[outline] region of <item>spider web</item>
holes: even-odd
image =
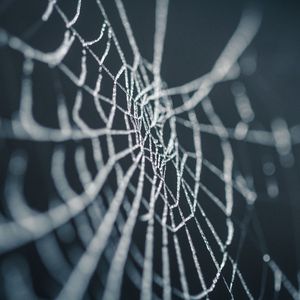
[[[247,156],[247,147],[263,147],[264,153],[275,150],[276,154],[267,156],[259,155],[266,186],[266,197],[275,199],[279,192],[274,155],[278,158],[283,169],[294,166],[293,146],[300,142],[298,127],[289,128],[285,120],[277,118],[271,122],[270,130],[257,126],[256,114],[241,74],[251,71],[255,58],[241,59],[258,32],[262,17],[260,11],[252,9],[245,10],[235,30],[209,72],[192,81],[177,87],[169,87],[161,76],[161,69],[167,25],[169,0],[159,0],[156,4],[153,61],[149,62],[141,55],[122,0],[114,0],[120,24],[114,27],[101,0],[92,0],[98,22],[93,28],[93,35],[81,32],[82,24],[89,20],[85,13],[86,2],[79,0],[70,8],[59,1],[50,0],[35,26],[27,32],[27,37],[19,37],[1,28],[0,39],[2,50],[14,54],[21,67],[20,87],[17,108],[9,117],[0,117],[3,157],[7,156],[3,185],[3,200],[1,206],[0,241],[3,298],[10,299],[47,297],[61,299],[80,299],[85,297],[111,299],[139,297],[143,299],[210,299],[219,289],[224,298],[263,298],[267,290],[296,299],[300,298],[299,288],[282,270],[267,248],[255,212],[255,205],[259,196],[255,185],[255,171],[239,155]],[[235,115],[229,128],[217,105],[222,100],[212,96],[213,91],[221,84],[229,86],[231,101],[228,105]],[[259,288],[253,286],[248,274],[254,271],[243,268],[243,252],[250,256],[250,251],[256,257],[258,266]],[[57,32],[57,41],[50,37],[46,48],[43,44],[34,45],[26,40],[38,33],[43,25]],[[252,236],[251,246],[246,245],[247,235]],[[60,31],[55,27],[60,21]],[[255,223],[255,230],[249,225]]]

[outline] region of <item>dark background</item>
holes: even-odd
[[[300,103],[299,99],[300,61],[300,6],[297,1],[187,1],[171,0],[170,4],[162,68],[162,77],[170,87],[180,85],[196,78],[209,71],[235,29],[244,8],[250,6],[257,7],[263,14],[261,28],[244,55],[255,55],[257,59],[257,68],[253,74],[241,78],[247,89],[256,117],[254,128],[270,131],[270,123],[275,118],[280,117],[285,119],[289,127],[299,124]],[[259,195],[254,210],[249,211],[247,207],[238,204],[235,213],[235,223],[239,237],[245,226],[246,236],[240,256],[240,269],[255,299],[290,299],[284,288],[277,296],[274,292],[273,274],[263,268],[262,254],[268,252],[292,283],[298,288],[297,273],[300,269],[299,254],[300,207],[299,200],[299,146],[293,146],[293,152],[296,160],[294,166],[289,168],[282,167],[274,147],[268,147],[232,141],[236,156],[235,167],[253,175],[254,181],[253,187]],[[17,36],[40,49],[52,51],[62,38],[64,26],[57,16],[53,16],[46,25],[38,21],[46,6],[45,1],[14,1],[8,0],[0,2],[0,27]],[[49,161],[54,145],[50,143],[35,143],[2,139],[0,143],[1,155],[0,172],[2,200],[7,168],[7,161],[13,151],[21,148],[27,153],[30,161],[25,179],[26,185],[25,193],[31,201],[30,205],[42,211],[47,210],[49,200],[41,201],[55,195],[49,172]],[[2,46],[0,50],[0,117],[10,119],[18,109],[19,101],[22,56]],[[140,52],[148,61],[152,61],[155,12],[155,1],[129,0],[124,3]],[[48,84],[53,81],[53,74],[44,66],[37,66],[35,96],[42,99],[35,108],[37,119],[50,126],[57,124],[53,102],[53,88]],[[53,298],[60,288],[57,283],[53,283],[37,257],[34,245],[30,244],[15,251],[23,254],[29,262],[35,292],[42,298]],[[232,97],[229,93],[229,84],[217,86],[211,96],[213,105],[226,126],[233,127],[236,119],[232,109]],[[262,171],[262,160],[266,157],[271,157],[276,166],[276,177],[279,187],[279,195],[274,199],[270,199],[266,192],[265,177]],[[106,0],[103,3],[122,48],[130,61],[130,50],[113,1]],[[88,38],[94,37],[99,30],[102,20],[97,23],[97,12],[92,4],[84,12],[84,20],[79,25],[79,31]],[[221,163],[218,153],[214,152],[214,141],[204,134],[203,141],[209,160],[217,165]],[[138,295],[136,288],[125,278],[122,297],[127,300]],[[210,299],[229,299],[230,295],[221,280]],[[72,105],[75,88],[61,78],[68,105]],[[75,70],[79,70],[78,56],[81,50],[76,50],[65,59]],[[58,1],[64,11],[72,13],[76,6],[76,1]],[[222,189],[208,174],[204,183],[218,194]],[[94,298],[102,294],[92,290],[100,290],[95,277],[86,298]],[[75,188],[77,179],[74,173],[71,158],[66,170]],[[240,286],[236,286],[233,292],[237,299],[246,298]],[[137,245],[143,244],[143,226],[135,235]],[[112,57],[109,63],[110,69],[116,69],[120,62]],[[191,291],[199,291],[198,283],[191,278]],[[85,108],[92,124],[97,124],[93,117],[91,108]],[[179,138],[189,143],[183,132],[178,131]],[[189,250],[182,240],[181,245],[183,253]],[[238,241],[234,241],[232,253],[236,253]],[[67,144],[66,147],[72,154],[75,146]],[[214,211],[207,206],[210,216],[214,217]],[[216,218],[216,226],[224,224]],[[4,199],[0,207],[5,212]],[[109,183],[114,188],[113,177]],[[96,70],[90,72],[91,79]],[[261,286],[266,286],[263,293]],[[201,116],[200,109],[197,113]]]

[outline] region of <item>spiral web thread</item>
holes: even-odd
[[[50,275],[60,286],[56,299],[82,299],[90,288],[90,281],[97,272],[100,277],[100,294],[103,299],[117,299],[121,296],[123,279],[127,276],[140,292],[141,299],[177,297],[183,299],[208,299],[220,281],[224,284],[225,293],[234,298],[234,285],[240,285],[245,297],[252,299],[258,296],[249,287],[239,266],[240,250],[232,255],[229,249],[237,233],[241,232],[237,249],[242,248],[245,233],[239,223],[232,219],[236,201],[243,201],[249,211],[254,206],[257,196],[249,174],[243,175],[237,168],[232,140],[275,148],[284,166],[293,164],[292,147],[300,142],[299,127],[289,128],[283,119],[275,119],[271,125],[272,131],[251,129],[255,121],[255,114],[243,83],[239,80],[241,67],[238,61],[259,30],[261,17],[258,11],[245,11],[232,35],[209,73],[181,86],[169,88],[160,76],[169,4],[167,0],[159,0],[156,5],[153,62],[146,61],[141,55],[121,0],[114,0],[133,55],[133,63],[129,63],[103,5],[99,0],[95,0],[99,15],[103,21],[94,40],[86,39],[77,29],[85,2],[78,0],[71,17],[67,17],[58,1],[50,0],[41,20],[46,24],[56,15],[65,23],[64,41],[52,52],[44,52],[2,29],[0,33],[1,45],[21,54],[23,63],[19,110],[11,119],[1,118],[1,139],[27,141],[54,145],[50,160],[51,177],[57,193],[56,199],[48,199],[49,208],[42,212],[29,206],[23,191],[28,161],[25,151],[16,151],[11,155],[4,188],[6,211],[2,213],[0,227],[0,253],[15,253],[26,244],[34,243],[41,260]],[[58,127],[50,127],[36,120],[33,112],[36,101],[43,101],[32,94],[32,88],[39,83],[33,76],[37,64],[42,64],[50,70],[58,70],[72,85],[76,95],[71,108],[62,90],[58,90],[54,104],[57,108]],[[30,280],[30,268],[21,257],[3,259],[2,270],[5,297],[17,299],[22,294],[32,299],[37,298]],[[240,119],[234,128],[227,128],[219,114],[215,110],[210,94],[217,84],[226,81],[235,83],[232,87],[233,100]],[[268,253],[261,249],[260,261],[273,276],[275,291],[279,293],[284,288],[293,299],[300,299],[300,293]],[[81,250],[72,259],[62,249],[66,238],[59,230],[68,224],[77,234]],[[202,150],[209,135],[217,138],[223,159],[221,168],[205,158]],[[73,143],[75,149],[73,158],[82,189],[78,191],[72,187],[66,169],[66,143]],[[208,216],[202,204],[200,192],[210,201],[216,211],[222,215],[225,232],[222,237],[215,226],[213,216]],[[91,127],[80,113],[85,101],[93,104],[98,116],[104,123],[98,128]],[[211,188],[201,181],[204,168],[212,174],[216,181],[221,181],[224,192],[223,198],[216,196]],[[65,61],[76,43],[81,49],[80,72],[73,72]],[[265,167],[270,197],[276,195],[278,187],[272,173],[273,163],[268,161]],[[177,131],[177,127],[184,127],[191,135],[190,143],[193,150],[186,150]],[[107,63],[114,48],[121,65],[116,72],[110,70]],[[144,227],[143,250],[136,245],[134,231],[142,223]],[[191,293],[188,273],[193,268],[199,291]],[[112,82],[111,96],[103,96],[102,86],[105,77]],[[87,80],[90,65],[97,66],[98,75],[93,84]],[[166,176],[169,168],[175,174],[176,184],[170,188]],[[208,124],[201,123],[196,111],[200,107],[207,118]],[[171,265],[176,266],[180,283],[174,285]],[[203,261],[197,247],[201,243],[208,256],[208,261]],[[212,264],[213,276],[206,276],[204,264]],[[116,145],[120,137],[127,139],[121,151]],[[93,162],[96,172],[91,172],[86,156]],[[94,51],[100,44],[103,50],[100,56]],[[162,265],[159,272],[154,265],[158,259]],[[115,179],[115,187],[110,186],[110,175]],[[193,263],[186,265],[187,255]],[[168,255],[171,250],[174,255],[173,259]],[[183,250],[183,242],[189,250]],[[190,231],[191,222],[195,229]]]

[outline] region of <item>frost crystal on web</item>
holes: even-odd
[[[276,117],[267,129],[256,120],[256,113],[242,75],[254,72],[255,57],[248,57],[243,55],[260,29],[262,18],[260,10],[245,9],[235,29],[209,72],[190,82],[170,88],[161,75],[169,7],[173,4],[167,0],[156,0],[153,61],[149,62],[141,54],[124,4],[119,0],[114,3],[119,24],[115,27],[104,4],[98,0],[89,2],[78,0],[71,7],[56,0],[49,0],[37,23],[27,34],[34,37],[46,25],[49,34],[43,38],[46,44],[31,43],[27,37],[17,36],[4,27],[0,32],[1,55],[14,55],[18,72],[17,101],[12,102],[13,114],[1,113],[0,125],[3,195],[0,207],[1,297],[9,299],[36,299],[40,297],[62,299],[102,298],[107,300],[123,298],[160,299],[210,299],[221,288],[224,298],[263,299],[268,290],[272,290],[272,295],[283,294],[295,299],[300,299],[299,287],[282,269],[266,245],[255,209],[259,196],[256,187],[257,172],[248,159],[241,159],[241,155],[247,156],[248,146],[256,148],[266,187],[266,198],[277,198],[279,191],[276,157],[283,169],[292,169],[295,164],[293,149],[300,141],[299,126],[290,128],[285,120]],[[227,104],[234,116],[231,120],[218,107],[223,100],[212,93],[222,83],[229,89],[231,101]],[[99,22],[94,25],[92,35],[84,32],[82,24],[90,21],[85,11],[88,5],[92,5]],[[258,267],[255,271],[243,267],[244,254],[249,255]],[[248,274],[256,272],[260,288],[253,287]]]

